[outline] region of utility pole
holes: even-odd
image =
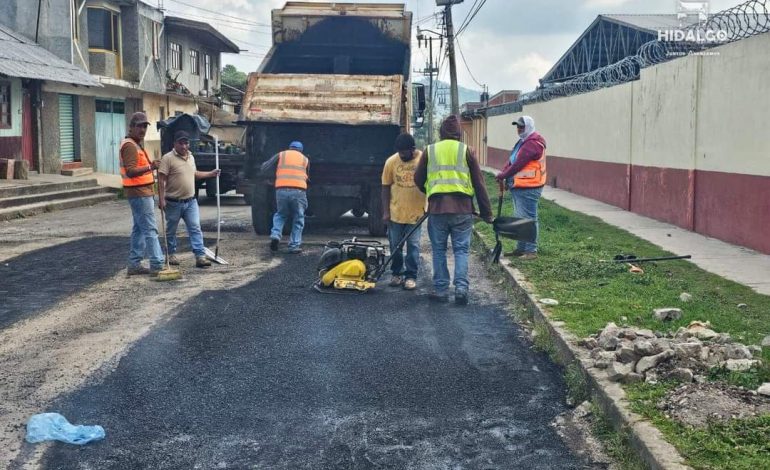
[[[455,115],[459,115],[459,98],[456,67],[454,45],[454,34],[451,9],[452,5],[462,3],[463,0],[436,0],[437,6],[444,6],[445,23],[447,34],[447,54],[449,62],[451,97],[451,113]]]
[[[427,105],[426,109],[428,116],[427,120],[428,126],[427,141],[428,145],[433,143],[433,127],[434,107],[433,75],[439,72],[438,68],[434,65],[432,47],[432,43],[435,37],[431,36],[426,36],[425,33],[440,34],[433,31],[427,30],[423,30],[418,27],[417,35],[418,43],[421,47],[423,39],[428,44],[429,54],[425,69],[417,72],[429,75],[429,87],[427,97]]]

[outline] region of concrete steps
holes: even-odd
[[[81,168],[63,169],[61,170],[61,174],[65,176],[73,176],[77,177],[86,176],[94,173],[93,168],[83,167],[79,167]]]
[[[91,205],[116,199],[116,194],[108,188],[98,186],[95,179],[87,179],[68,182],[54,183],[31,184],[0,188],[0,220],[6,220],[27,217],[55,210]]]

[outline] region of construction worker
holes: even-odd
[[[302,252],[301,246],[305,212],[308,206],[306,192],[308,185],[309,160],[303,153],[303,144],[298,141],[294,141],[289,144],[289,149],[275,155],[261,166],[261,172],[275,172],[275,189],[277,210],[273,217],[273,224],[270,237],[270,251],[278,251],[284,225],[289,218],[293,221],[287,252],[291,254],[298,254]]]
[[[418,165],[415,175],[415,184],[425,191],[428,197],[428,230],[432,248],[433,268],[433,291],[429,296],[430,300],[440,302],[448,302],[450,278],[447,263],[447,240],[451,235],[454,257],[454,268],[455,304],[466,305],[468,301],[469,282],[468,277],[468,261],[474,214],[473,197],[477,198],[481,218],[488,223],[492,223],[492,211],[483,176],[478,162],[471,148],[461,142],[462,133],[457,116],[451,115],[445,119],[440,128],[440,141],[427,147]]]
[[[421,231],[419,227],[412,233],[406,243],[406,259],[403,255],[403,249],[396,250],[396,246],[407,233],[413,228],[415,223],[425,214],[426,196],[415,186],[414,173],[422,153],[417,149],[414,138],[408,133],[398,135],[395,141],[396,153],[386,161],[382,175],[382,196],[383,220],[388,226],[388,234],[390,250],[393,255],[391,270],[392,276],[389,285],[394,287],[401,286],[407,290],[415,290],[419,264]]]
[[[203,268],[211,266],[211,262],[206,258],[205,254],[202,230],[200,226],[200,214],[196,194],[195,179],[216,178],[221,171],[217,169],[207,172],[197,171],[195,160],[189,149],[189,134],[184,131],[177,131],[174,135],[174,145],[173,150],[164,155],[161,159],[158,170],[159,180],[159,208],[165,211],[166,229],[166,238],[170,265],[180,265],[179,261],[175,254],[177,249],[177,241],[176,232],[180,219],[184,220],[190,242],[196,261],[196,267]]]
[[[523,116],[511,123],[516,127],[519,139],[512,150],[510,158],[505,167],[495,177],[500,182],[504,182],[510,190],[514,208],[514,216],[518,218],[526,218],[535,220],[536,238],[538,229],[538,205],[546,180],[546,141],[540,134],[536,132],[534,120],[529,116]],[[537,259],[537,237],[535,243],[519,241],[515,250],[505,254],[524,260]]]
[[[132,115],[129,122],[128,135],[121,141],[119,153],[121,177],[125,195],[131,208],[133,221],[127,270],[127,275],[140,275],[147,274],[156,275],[163,267],[164,259],[158,238],[158,231],[155,217],[154,188],[154,179],[153,170],[158,168],[158,161],[151,161],[147,153],[142,146],[149,122],[145,113],[137,112]],[[149,269],[140,264],[147,253],[149,260]]]

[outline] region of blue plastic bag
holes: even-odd
[[[27,424],[27,428],[26,441],[30,443],[37,443],[49,440],[56,440],[70,444],[83,445],[95,440],[102,440],[105,436],[105,432],[102,426],[96,425],[91,426],[77,425],[70,424],[65,417],[57,413],[44,413],[34,415],[30,418]]]

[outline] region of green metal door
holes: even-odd
[[[71,162],[75,161],[75,127],[73,95],[59,94],[59,124],[60,140],[59,144],[60,158],[62,162]]]
[[[96,134],[96,156],[97,166],[96,171],[104,173],[120,174],[119,153],[118,155],[120,142],[125,134],[125,122],[124,103],[120,101],[100,100],[96,100],[95,126]]]

